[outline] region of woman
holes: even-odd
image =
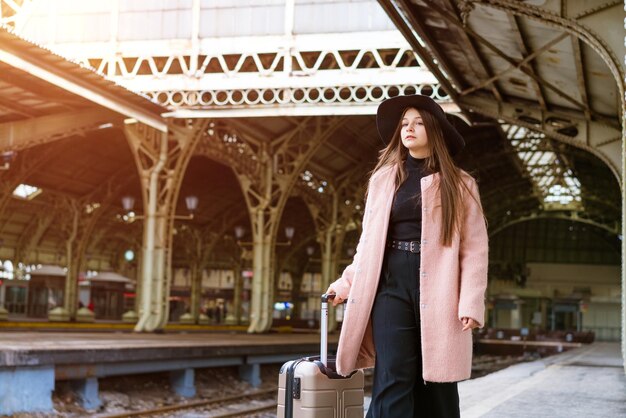
[[[449,122],[440,106],[426,95],[395,96],[380,104],[377,114],[377,125],[380,136],[387,145],[382,151],[368,184],[362,232],[352,264],[345,269],[341,277],[329,286],[327,292],[335,294],[334,305],[347,301],[337,355],[337,372],[345,376],[355,369],[375,366],[372,398],[367,417],[460,417],[457,382],[471,377],[472,329],[484,325],[484,294],[487,282],[488,244],[486,225],[475,180],[454,164],[452,157],[464,147],[464,139]]]

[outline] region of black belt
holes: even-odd
[[[392,248],[407,251],[414,253],[420,253],[420,241],[406,241],[388,240],[386,246]]]

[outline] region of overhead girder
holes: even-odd
[[[285,33],[262,36],[204,36],[199,28],[203,7],[194,2],[187,10],[191,23],[191,29],[186,42],[171,42],[167,39],[117,39],[119,8],[113,7],[109,41],[52,42],[40,36],[25,12],[17,31],[58,52],[94,69],[123,86],[150,96],[153,100],[174,109],[169,115],[177,118],[214,117],[336,115],[374,114],[379,101],[396,94],[422,93],[447,102],[447,94],[439,90],[437,79],[425,69],[420,59],[396,30],[383,29],[374,31],[363,25],[338,37],[333,33],[293,33],[287,21],[294,18],[287,3]],[[36,12],[47,21],[55,22],[68,11],[62,6],[47,16],[40,6]],[[376,19],[380,12],[372,10]]]
[[[340,39],[330,34],[291,34],[282,39],[272,36],[220,38],[222,45],[216,47],[214,39],[200,41],[200,49],[191,50],[160,41],[142,41],[142,50],[132,50],[122,42],[117,44],[120,51],[109,51],[105,56],[90,44],[74,45],[71,53],[82,62],[94,66],[128,88],[146,93],[161,104],[176,109],[171,113],[175,117],[234,117],[280,115],[302,116],[307,115],[372,114],[379,100],[388,96],[389,90],[428,91],[439,97],[437,81],[423,66],[401,36],[395,31],[344,33]],[[371,79],[377,79],[377,86],[371,86]],[[195,57],[198,62],[194,65],[190,59]],[[56,44],[56,48],[63,50],[64,46]],[[272,111],[266,109],[270,104]]]

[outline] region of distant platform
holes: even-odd
[[[0,321],[0,332],[7,331],[36,331],[69,332],[134,332],[135,323],[125,323],[121,321],[107,320],[98,320],[94,322],[57,322],[39,319],[21,319],[11,319],[7,321]],[[169,322],[164,329],[165,332],[227,332],[236,331],[246,333],[249,325],[234,325],[222,323],[218,324],[186,324],[175,322]],[[282,323],[275,325],[271,328],[271,332],[296,332],[315,333],[318,328],[302,328],[300,323],[294,323],[294,325]]]
[[[0,321],[0,332],[5,331],[52,331],[56,332],[111,331],[124,331],[133,332],[135,325],[134,323],[126,323],[121,321],[105,320],[100,320],[93,322],[59,322],[49,321],[45,319],[10,319],[7,321]],[[201,332],[214,331],[240,331],[244,332],[248,329],[246,325],[206,324],[184,324],[173,322],[165,325],[165,331],[197,331]]]

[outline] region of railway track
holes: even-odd
[[[276,402],[275,397],[277,392],[277,388],[263,390],[209,399],[201,400],[164,406],[145,410],[103,415],[99,415],[98,418],[117,418],[158,416],[179,411],[195,409],[199,412],[207,412],[207,406],[216,412],[210,414],[211,418],[220,418],[242,416],[274,410],[276,410]],[[223,412],[218,412],[234,405],[239,405],[245,400],[251,401],[270,397],[273,396],[270,402],[265,402],[260,405],[245,407],[240,408],[236,410],[226,410]]]
[[[121,413],[98,415],[98,418],[119,418],[136,417],[165,416],[169,413],[174,413],[186,410],[196,410],[197,414],[211,412],[210,418],[220,418],[245,416],[267,412],[276,411],[276,396],[278,388],[274,388],[221,397],[217,398],[194,401],[138,411],[132,411]],[[227,409],[236,406],[240,406],[244,400],[263,402],[259,404],[235,409]],[[371,391],[371,379],[366,379],[365,389],[366,393]]]

